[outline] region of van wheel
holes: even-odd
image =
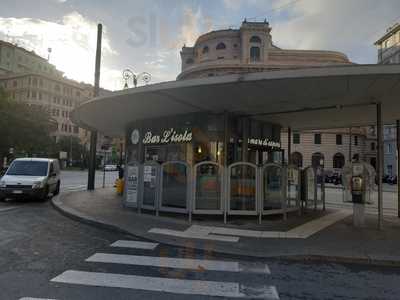
[[[59,194],[60,192],[60,181],[58,181],[57,184],[56,188],[53,194],[55,196]]]

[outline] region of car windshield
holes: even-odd
[[[14,161],[7,172],[6,175],[11,175],[32,176],[47,176],[48,162],[42,161]]]

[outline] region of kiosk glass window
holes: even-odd
[[[212,164],[203,164],[199,166],[197,166],[196,172],[196,200],[195,207],[196,209],[213,210],[217,210],[221,209],[221,184],[220,167],[216,165]]]
[[[166,207],[175,208],[179,208],[184,209],[188,206],[186,204],[187,197],[188,173],[187,166],[182,163],[169,163],[164,165],[162,171],[162,206]]]
[[[278,166],[269,166],[265,168],[264,172],[263,195],[263,200],[264,198],[263,204],[264,210],[275,209],[280,209],[282,205],[282,183],[283,185],[282,178],[282,168]]]
[[[143,179],[144,183],[143,202],[144,205],[154,207],[156,203],[157,191],[158,176],[159,176],[158,170],[158,166],[145,164],[143,168]]]
[[[237,165],[231,168],[230,179],[230,209],[233,210],[254,211],[256,208],[256,168],[252,166],[242,164],[244,165]]]

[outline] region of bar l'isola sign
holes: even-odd
[[[176,131],[174,128],[170,128],[163,131],[161,135],[157,135],[150,131],[148,131],[144,134],[143,141],[142,139],[143,144],[158,144],[179,143],[192,142],[192,132],[188,130],[181,132]],[[138,130],[134,129],[132,132],[131,138],[132,142],[136,142],[137,144],[138,138]]]

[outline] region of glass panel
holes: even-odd
[[[144,165],[144,178],[143,176],[144,183],[143,204],[144,205],[150,206],[154,207],[156,203],[157,187],[158,177],[159,175],[157,171],[158,167],[153,165]]]
[[[187,166],[183,164],[179,163],[170,163],[165,165],[164,166],[162,172],[163,172],[162,195],[162,205],[166,207],[186,209],[187,185]]]
[[[230,179],[230,210],[241,210],[256,211],[256,170],[253,166],[245,165],[238,165],[231,168]]]
[[[263,203],[264,207],[264,210],[273,209],[278,209],[282,208],[282,201],[283,203],[282,194],[283,183],[282,180],[282,168],[278,166],[269,166],[264,169],[263,184],[263,195],[264,199]]]
[[[196,200],[195,207],[196,209],[215,210],[221,210],[221,177],[219,173],[219,166],[212,164],[205,164],[197,167],[196,174]]]
[[[288,198],[287,205],[290,206],[296,206],[297,202],[298,189],[299,179],[299,170],[294,168],[288,168],[288,183],[287,190],[288,188],[287,194]]]

